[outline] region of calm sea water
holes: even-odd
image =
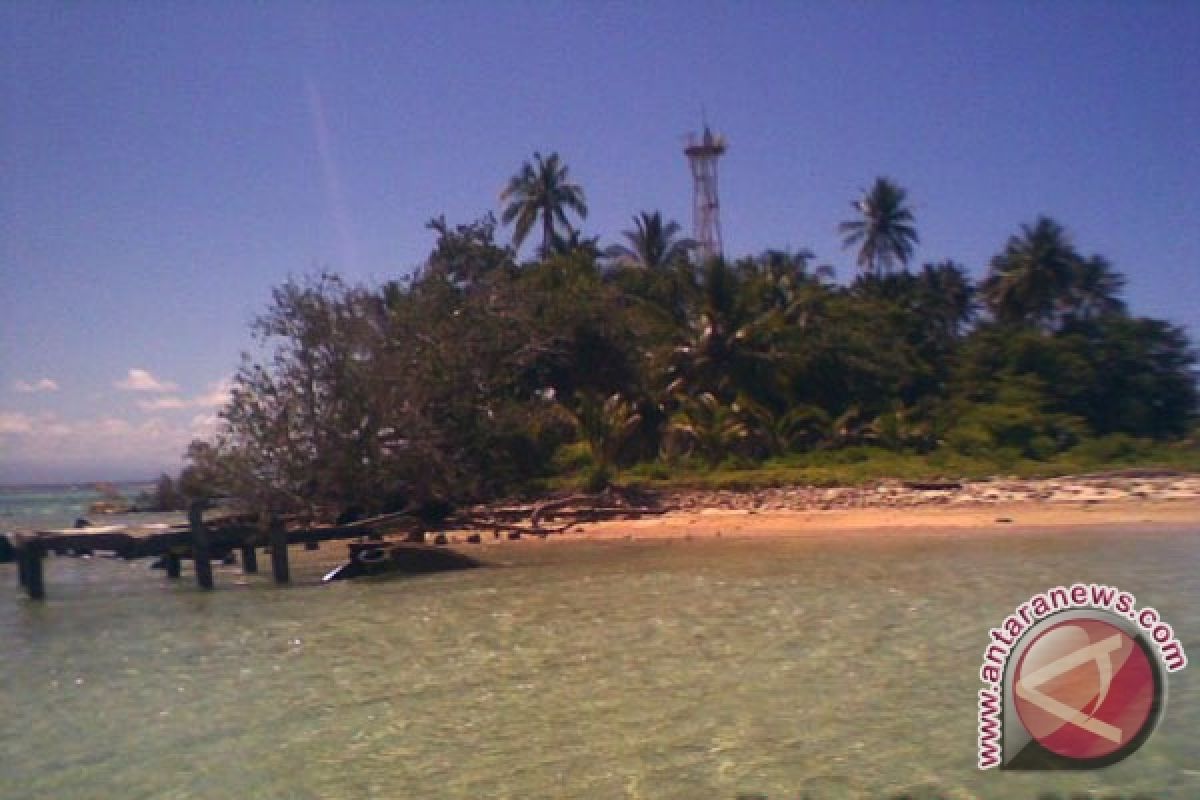
[[[150,515],[90,515],[87,510],[91,504],[104,498],[91,483],[72,485],[17,486],[0,486],[0,531],[19,529],[51,529],[71,527],[77,518],[86,518],[98,525],[118,524],[135,521],[150,522]],[[132,502],[141,492],[153,489],[153,484],[145,482],[115,484],[122,496]]]
[[[441,575],[319,585],[322,562],[295,568],[296,585],[282,589],[228,567],[218,569],[216,592],[201,593],[187,580],[171,585],[144,563],[49,558],[46,603],[27,602],[12,587],[0,607],[0,798],[583,798],[890,798],[1039,798],[1091,791],[1098,797],[1200,798],[1200,532],[1159,533],[866,539],[575,544],[536,542],[482,547],[495,568]],[[1072,774],[979,773],[975,768],[977,672],[988,629],[1036,591],[1076,579],[1116,584],[1161,610],[1191,655],[1193,666],[1171,678],[1169,707],[1161,727],[1134,757],[1102,771]],[[0,578],[14,588],[13,566],[3,565]]]

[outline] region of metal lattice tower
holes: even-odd
[[[699,257],[703,261],[722,256],[723,252],[719,214],[717,171],[717,160],[726,150],[725,138],[719,135],[714,136],[706,124],[703,134],[699,139],[694,135],[689,135],[687,145],[684,150],[689,162],[694,182],[694,236]]]

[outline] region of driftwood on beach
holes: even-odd
[[[611,487],[601,492],[593,494],[574,494],[527,504],[500,506],[482,506],[460,512],[448,519],[445,527],[459,529],[477,529],[546,535],[565,532],[582,523],[616,519],[634,519],[639,517],[664,514],[674,510],[674,506],[662,504],[656,495],[636,490]]]

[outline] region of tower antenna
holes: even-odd
[[[684,152],[688,159],[693,179],[693,210],[694,238],[697,243],[699,256],[702,261],[723,256],[719,209],[717,171],[717,162],[728,146],[723,136],[712,134],[707,122],[706,113],[702,110],[704,129],[701,135],[689,134]]]

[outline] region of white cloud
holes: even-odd
[[[190,404],[182,398],[172,395],[166,395],[148,400],[140,400],[136,403],[141,410],[150,412],[166,410],[175,410],[187,408]]]
[[[56,381],[48,378],[44,378],[31,382],[20,380],[15,381],[14,386],[15,390],[22,393],[30,393],[51,392],[58,391],[60,387]]]
[[[93,423],[91,430],[101,435],[122,436],[127,435],[132,429],[132,425],[126,420],[113,417],[105,417]]]
[[[117,388],[128,391],[153,392],[167,393],[177,391],[179,387],[174,383],[157,379],[149,371],[138,368],[133,368],[129,370],[126,378],[114,384]]]
[[[137,405],[142,411],[151,412],[191,409],[217,409],[228,403],[232,389],[232,379],[223,379],[214,383],[209,384],[207,391],[191,398],[184,398],[177,395],[167,395],[138,401]]]
[[[215,428],[208,417],[176,421],[155,417],[136,422],[113,415],[87,419],[65,419],[53,413],[33,414],[0,411],[0,470],[7,465],[30,465],[43,472],[65,472],[95,464],[106,464],[120,468],[124,465],[150,474],[164,469],[170,471],[179,468],[188,444],[194,439],[210,434]]]
[[[190,423],[190,434],[193,439],[206,439],[211,437],[215,434],[220,423],[219,417],[215,414],[201,414],[193,417]]]
[[[229,402],[233,386],[233,380],[226,378],[210,385],[207,392],[194,398],[193,403],[194,407],[209,408],[216,408],[223,407]]]
[[[11,435],[32,433],[34,427],[34,419],[28,415],[17,412],[0,412],[0,435],[8,434]]]

